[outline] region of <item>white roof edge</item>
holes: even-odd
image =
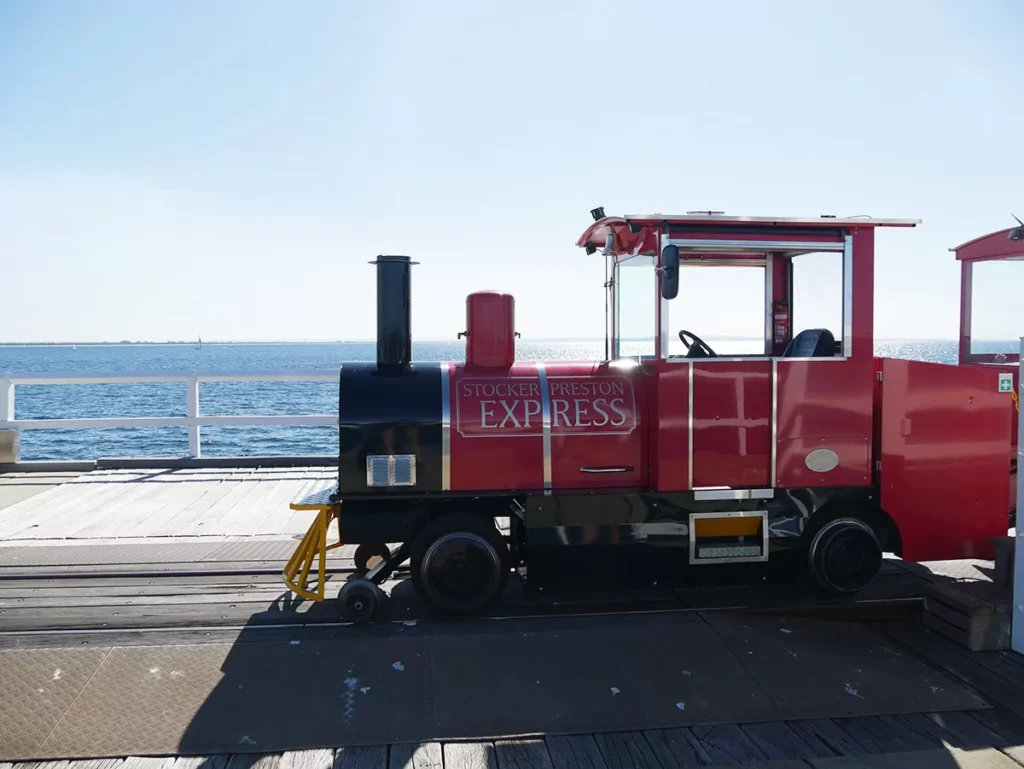
[[[907,219],[860,217],[837,218],[827,217],[781,217],[747,216],[730,216],[714,214],[691,214],[677,215],[657,213],[649,214],[625,214],[621,218],[627,220],[662,220],[706,222],[710,221],[771,223],[844,225],[871,224],[877,226],[915,226],[922,223],[922,219]]]

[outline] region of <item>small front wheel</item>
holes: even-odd
[[[418,535],[412,547],[411,558],[412,582],[419,595],[441,610],[452,614],[469,614],[481,611],[498,599],[507,584],[510,568],[508,548],[492,521],[469,514],[451,514],[443,516],[430,524]]]
[[[339,600],[343,617],[353,622],[364,622],[371,619],[381,602],[382,592],[376,584],[369,580],[361,578],[355,578],[345,582],[339,593]]]
[[[809,546],[809,565],[812,578],[818,586],[827,592],[838,595],[848,595],[860,591],[873,580],[880,568],[883,556],[881,544],[873,528],[867,523],[856,518],[840,518],[828,522],[816,532]]]

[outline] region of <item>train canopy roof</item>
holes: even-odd
[[[1018,259],[1024,260],[1024,227],[1019,226],[991,233],[974,239],[951,249],[956,255],[957,260],[966,261],[1008,260]]]
[[[652,238],[655,228],[661,227],[707,225],[718,227],[725,225],[731,228],[749,228],[763,231],[765,227],[790,230],[805,228],[868,227],[913,227],[922,222],[916,219],[884,219],[861,216],[843,218],[830,216],[808,217],[777,217],[729,216],[715,212],[690,212],[682,215],[654,214],[628,214],[622,217],[602,216],[600,209],[595,209],[599,218],[577,239],[577,246],[585,248],[589,251],[606,248],[609,234],[614,236],[615,252],[654,253],[657,248],[656,238]]]

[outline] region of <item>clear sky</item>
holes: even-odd
[[[490,287],[516,294],[518,329],[529,338],[603,335],[603,262],[573,247],[595,205],[614,213],[711,209],[750,215],[859,214],[924,219],[916,231],[881,230],[877,250],[876,336],[954,338],[957,326],[958,269],[948,248],[1024,217],[1024,5],[1019,0],[842,2],[638,2],[263,2],[7,0],[0,5],[0,339],[11,341],[153,339],[366,339],[374,334],[374,255],[406,252],[422,263],[414,274],[414,335],[450,339],[464,327],[464,295]],[[1023,269],[1017,282],[993,281],[993,334],[1024,334]],[[692,300],[697,334],[732,333],[722,297],[703,293]]]

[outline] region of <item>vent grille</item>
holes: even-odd
[[[416,455],[368,455],[367,460],[367,487],[374,487],[416,486]]]

